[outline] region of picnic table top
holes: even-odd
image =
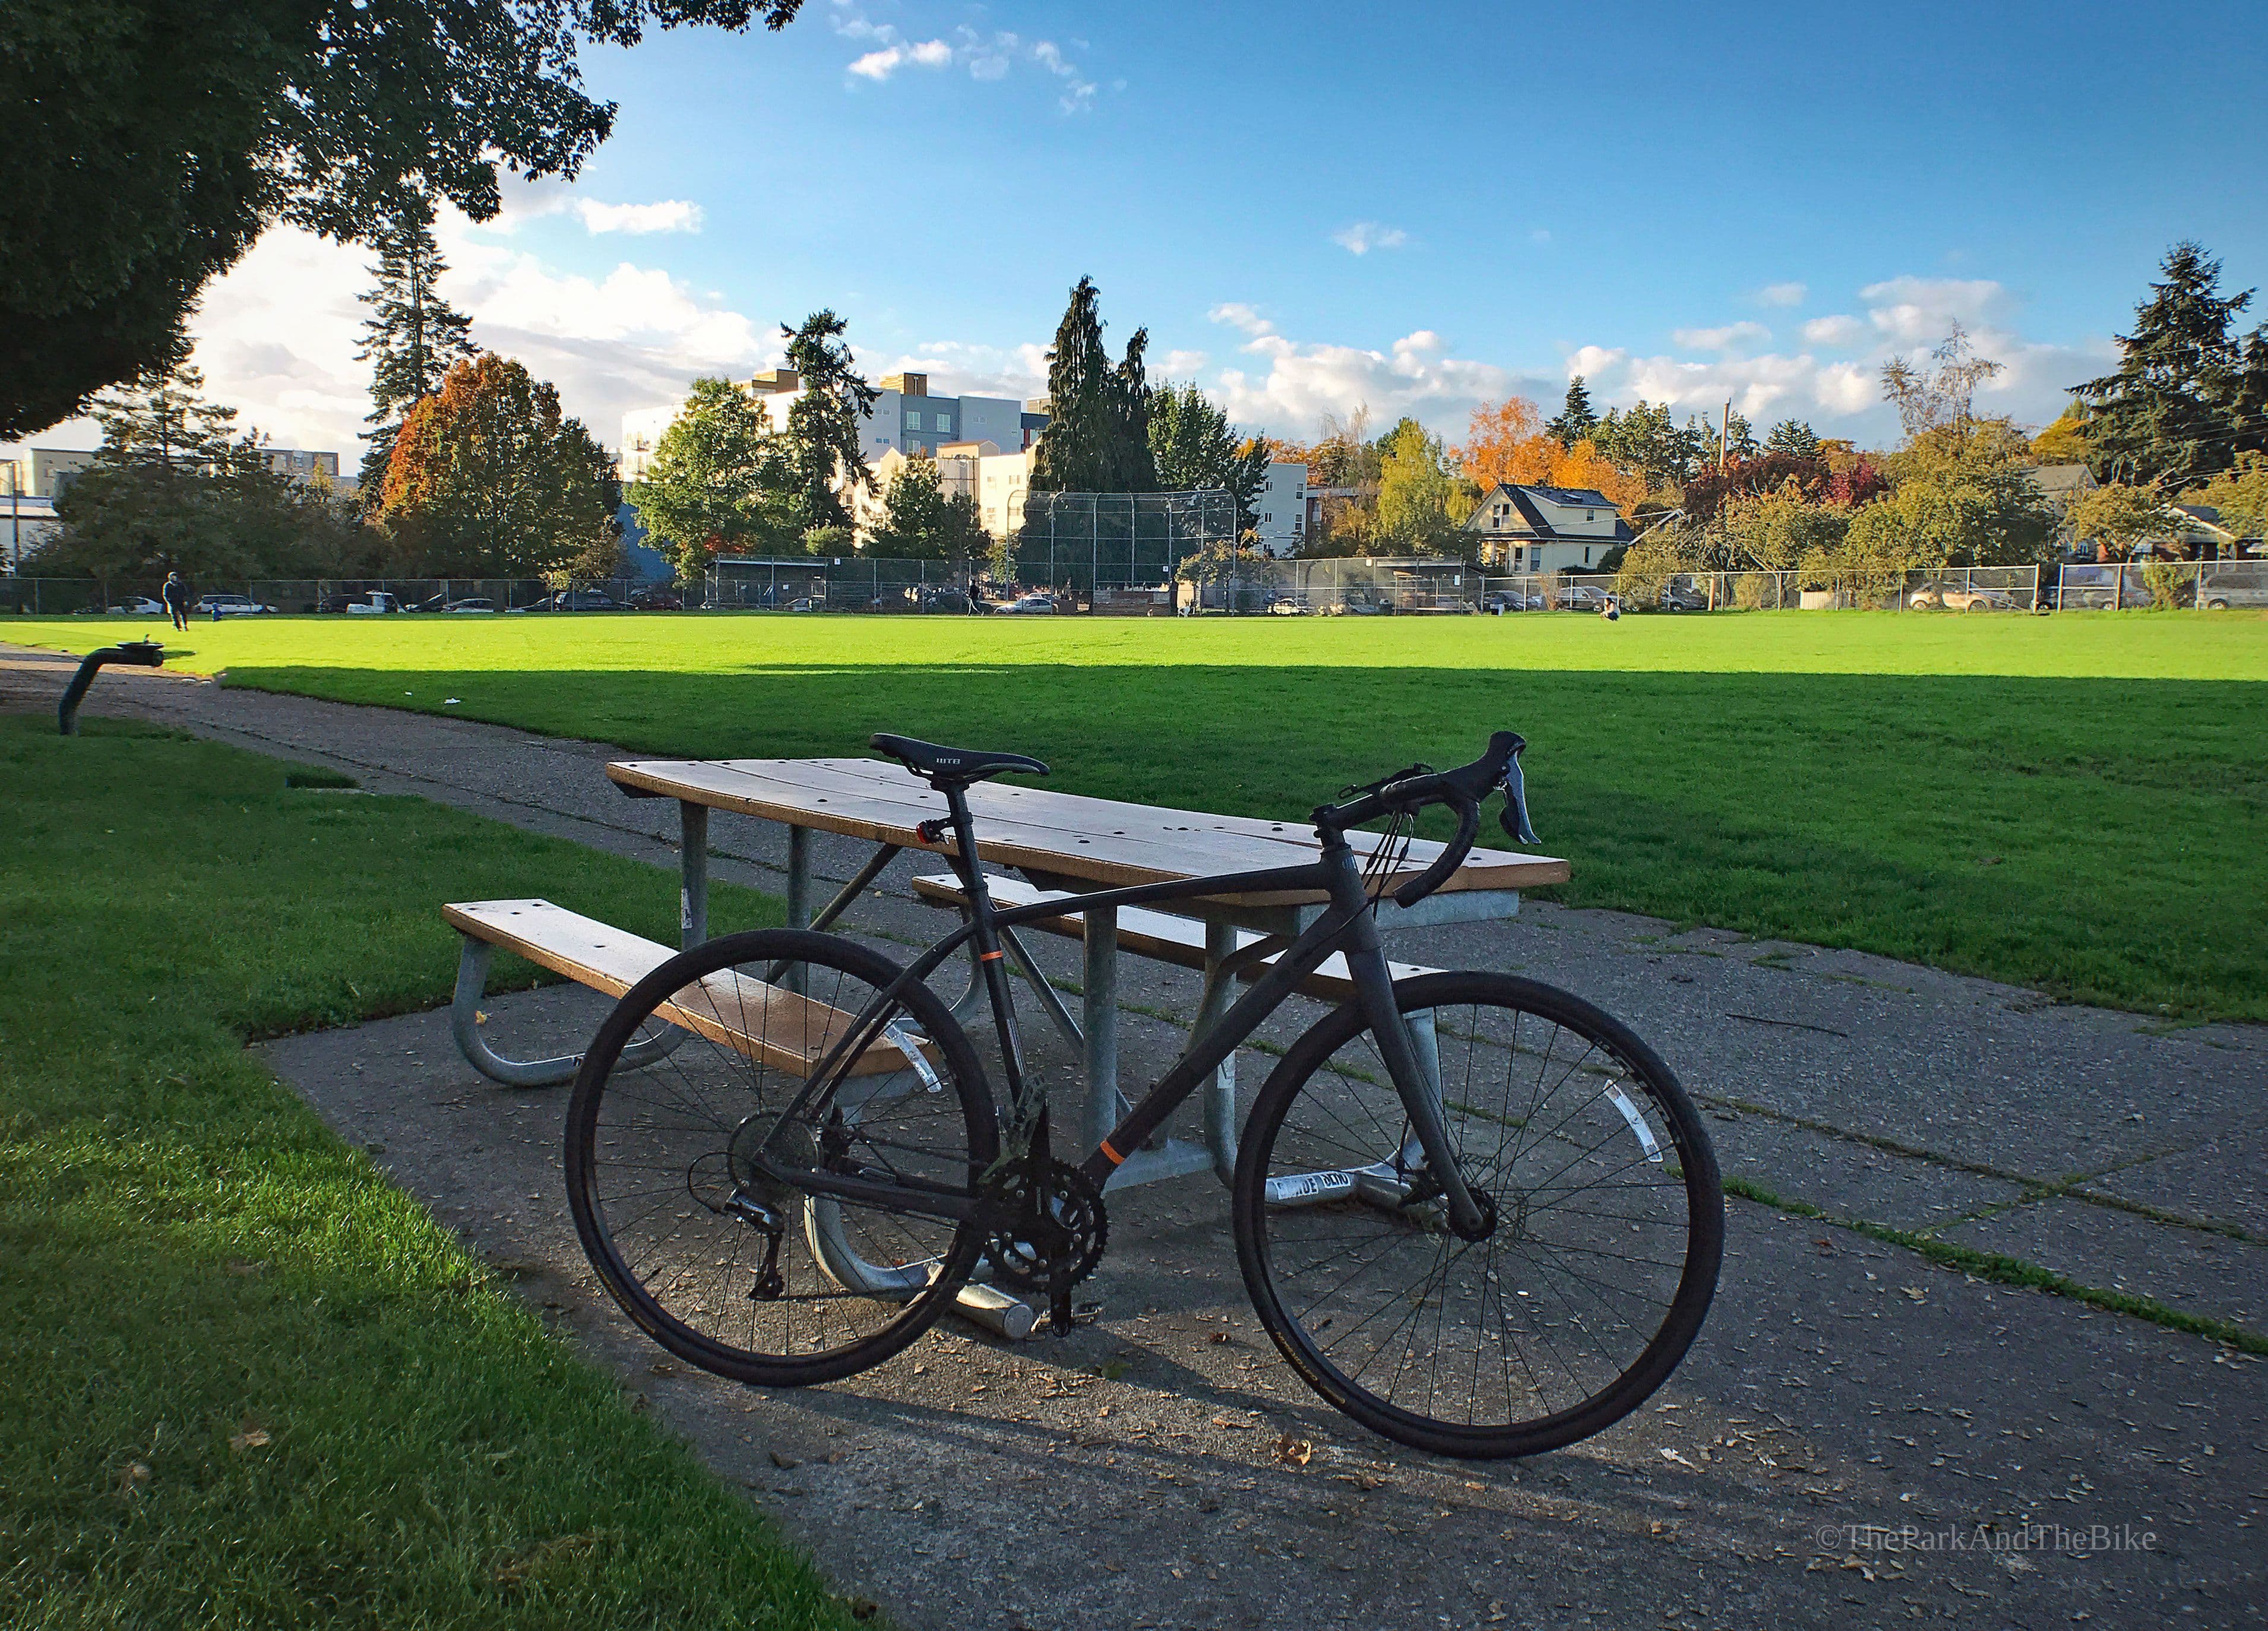
[[[983,782],[970,788],[968,797],[977,825],[980,858],[1004,866],[1112,887],[1305,863],[1319,848],[1313,829],[1303,822],[1235,817],[1107,800],[1001,782]],[[924,843],[915,827],[946,812],[944,797],[896,763],[861,758],[621,761],[608,764],[608,775],[623,789],[914,849],[950,854],[952,842]],[[1571,873],[1565,860],[1476,847],[1442,892],[1510,891],[1565,881]],[[1319,891],[1223,894],[1222,900],[1249,906],[1300,905],[1323,900]],[[1446,846],[1417,839],[1394,875],[1395,880],[1421,873]],[[1380,835],[1354,831],[1347,838],[1364,854]]]

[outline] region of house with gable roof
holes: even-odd
[[[1596,571],[1609,550],[1633,541],[1636,536],[1609,498],[1595,490],[1500,482],[1483,497],[1463,528],[1476,540],[1478,558],[1485,564],[1507,571],[1552,574]]]

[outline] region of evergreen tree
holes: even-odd
[[[1236,498],[1239,535],[1256,526],[1256,500],[1265,481],[1272,452],[1264,437],[1239,439],[1224,415],[1194,384],[1176,387],[1170,383],[1152,389],[1148,393],[1147,433],[1157,486],[1167,490],[1226,489]]]
[[[236,410],[205,400],[202,371],[183,362],[142,377],[129,387],[106,392],[90,408],[104,434],[99,460],[114,464],[151,465],[173,472],[194,472],[224,461],[235,439]]]
[[[1791,419],[1779,422],[1774,425],[1764,444],[1766,452],[1787,454],[1799,459],[1811,459],[1818,458],[1821,451],[1819,439],[1808,422]]]
[[[419,197],[405,207],[379,239],[375,286],[357,298],[373,311],[363,325],[364,339],[356,356],[372,364],[371,426],[360,477],[366,503],[375,505],[402,416],[417,400],[438,391],[452,363],[475,354],[468,320],[438,294],[438,280],[447,269],[432,231],[431,204]]]
[[[2268,426],[2260,416],[2268,405],[2268,329],[2240,340],[2231,334],[2231,323],[2250,304],[2252,290],[2225,298],[2219,293],[2220,265],[2194,243],[2183,241],[2169,251],[2149,298],[2138,305],[2133,333],[2118,338],[2123,357],[2117,371],[2077,386],[2077,393],[2093,412],[2088,422],[2090,463],[2100,479],[2176,489],[2229,467],[2241,450],[2268,448]]]
[[[1572,448],[1580,442],[1590,438],[1601,422],[1591,403],[1584,377],[1578,373],[1571,378],[1561,413],[1547,423],[1546,430],[1564,447]]]
[[[786,434],[804,528],[851,525],[853,518],[840,489],[854,483],[871,491],[875,482],[864,452],[864,422],[880,393],[856,371],[850,349],[840,342],[847,324],[828,309],[810,315],[799,329],[781,328],[787,341],[786,364],[800,377],[802,389],[788,410]]]
[[[1131,492],[1155,490],[1158,482],[1148,427],[1150,403],[1143,358],[1147,341],[1146,329],[1137,330],[1122,361],[1114,365],[1103,344],[1097,292],[1090,278],[1083,277],[1073,290],[1049,356],[1049,420],[1033,463],[1030,491]]]

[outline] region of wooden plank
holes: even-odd
[[[453,928],[617,998],[675,954],[673,950],[537,898],[447,904],[442,911]],[[657,1013],[759,1063],[805,1073],[853,1020],[853,1015],[725,968],[678,991]],[[851,1067],[854,1076],[906,1069],[905,1054],[887,1042],[871,1046]]]
[[[1117,914],[1117,943],[1123,951],[1200,971],[1205,965],[1205,927],[1199,922],[1141,907],[1120,907]],[[1334,953],[1299,986],[1303,995],[1342,1002],[1354,995],[1354,988],[1344,953]],[[989,885],[997,906],[1019,907],[1047,900],[1077,901],[1077,894],[1042,890],[1019,880],[991,878]],[[914,879],[916,893],[932,903],[959,907],[966,905],[966,893],[956,877],[932,876]],[[1083,941],[1086,920],[1082,914],[1035,920],[1024,926]],[[1388,962],[1389,973],[1395,981],[1438,972],[1426,966]],[[1275,957],[1260,959],[1242,976],[1248,984],[1256,980]],[[1238,930],[1236,944],[1240,950],[1264,937],[1256,933]]]
[[[997,864],[1052,872],[1116,886],[1303,863],[1315,856],[1319,843],[1308,826],[1129,804],[999,782],[983,782],[968,791],[983,859]],[[608,775],[624,787],[883,843],[950,855],[951,843],[924,844],[915,831],[918,823],[944,814],[944,798],[898,765],[865,759],[622,761],[608,765]],[[1476,847],[1444,890],[1513,890],[1565,881],[1570,873],[1565,861]],[[1219,896],[1241,906],[1310,904],[1325,899],[1321,892],[1266,892]],[[1415,840],[1392,877],[1397,880],[1419,874],[1441,853],[1442,844]],[[1359,853],[1368,854],[1378,834],[1349,834]]]

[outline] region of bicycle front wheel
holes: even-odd
[[[569,1109],[565,1162],[571,1208],[585,1253],[618,1304],[659,1344],[696,1365],[742,1381],[784,1386],[836,1380],[902,1349],[947,1307],[976,1263],[982,1231],[898,1205],[824,1199],[796,1186],[797,1172],[835,1173],[967,1196],[998,1152],[997,1123],[982,1069],[964,1033],[927,987],[912,983],[857,1031],[857,1054],[821,1093],[806,1096],[806,1082],[901,971],[858,943],[807,930],[757,930],[720,937],[671,959],[622,997],[581,1063]]]
[[[1325,1400],[1374,1430],[1414,1448],[1475,1459],[1538,1453],[1592,1436],[1637,1407],[1673,1371],[1699,1330],[1715,1288],[1722,1251],[1723,1209],[1718,1166],[1698,1114],[1667,1066],[1621,1023],[1568,993],[1504,973],[1420,975],[1394,988],[1422,1059],[1439,1084],[1443,1117],[1464,1181],[1494,1204],[1493,1229],[1475,1241],[1452,1232],[1425,1157],[1361,1010],[1351,1004],[1323,1018],[1288,1052],[1260,1091],[1242,1140],[1233,1205],[1240,1264],[1257,1312],[1288,1363]]]

